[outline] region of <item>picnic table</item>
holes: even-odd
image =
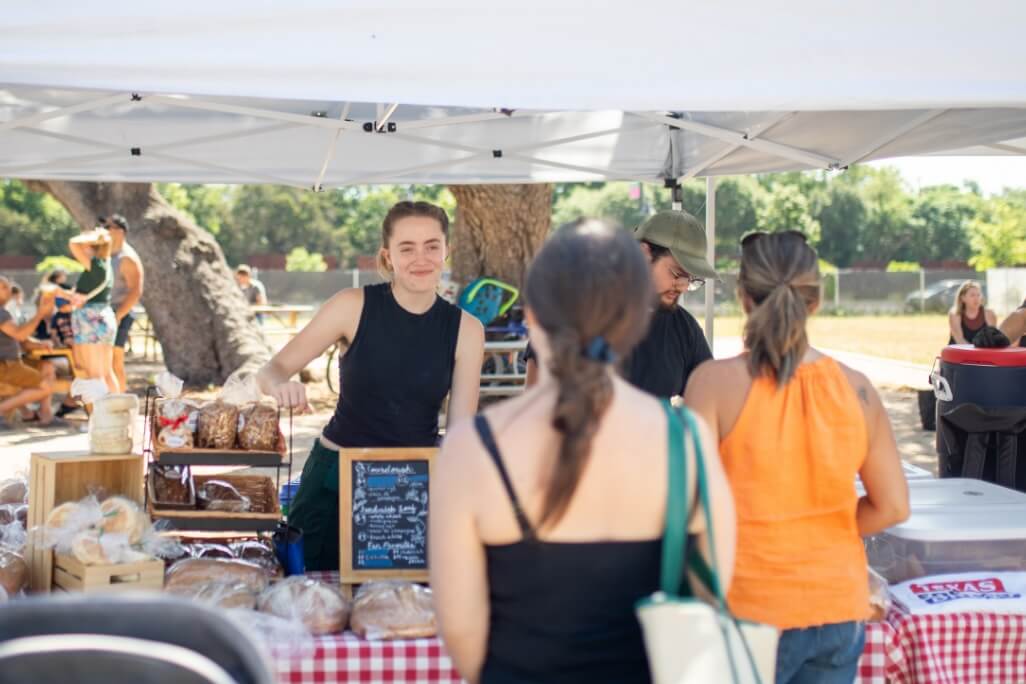
[[[1026,681],[1026,615],[1008,615],[984,613],[966,613],[931,615],[909,615],[893,607],[884,621],[867,623],[866,641],[856,681],[860,684],[929,682],[933,684],[1002,683]],[[439,637],[403,640],[367,641],[347,631],[341,634],[313,637],[301,644],[282,644],[272,649],[271,657],[280,684],[305,684],[339,682],[389,682],[462,684]],[[309,576],[336,586],[340,583],[337,572],[310,572]]]
[[[264,316],[271,318],[277,323],[279,327],[264,327],[264,334],[285,334],[290,339],[299,332],[299,315],[314,312],[315,307],[307,305],[252,305],[251,308],[261,321]]]

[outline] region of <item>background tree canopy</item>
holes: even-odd
[[[1026,264],[1026,190],[1010,190],[985,199],[974,184],[933,186],[913,191],[893,168],[854,167],[843,173],[805,172],[721,178],[717,185],[717,249],[725,266],[736,256],[739,237],[752,230],[803,230],[826,261],[841,267],[888,264],[893,261],[919,263],[966,260],[978,268]],[[357,257],[377,251],[381,219],[388,207],[402,199],[422,199],[439,203],[453,215],[456,201],[445,186],[395,185],[353,187],[319,193],[287,187],[258,185],[236,186],[170,184],[157,186],[166,200],[216,237],[230,265],[245,262],[255,254],[289,254],[301,246],[308,253],[337,258],[341,267],[354,267]],[[0,181],[0,253],[40,257],[65,254],[67,240],[79,229],[61,205],[47,194],[30,192],[19,181]],[[669,208],[668,191],[656,184],[614,182],[554,185],[551,223],[555,226],[583,215],[609,218],[631,228],[652,211]],[[684,207],[704,221],[705,181],[695,180],[684,185]]]

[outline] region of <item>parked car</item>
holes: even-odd
[[[925,298],[925,311],[947,313],[954,305],[954,301],[958,290],[965,281],[964,279],[946,279],[934,283],[928,286],[923,290],[916,290],[907,295],[904,306],[906,312],[920,312],[921,298]],[[986,297],[986,290],[984,285],[983,293]]]

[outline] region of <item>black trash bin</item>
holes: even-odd
[[[1026,348],[981,349],[968,345],[951,345],[942,350],[939,376],[935,382],[937,397],[937,444],[940,477],[973,477],[1026,492]]]

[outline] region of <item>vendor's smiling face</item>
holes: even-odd
[[[447,253],[447,247],[444,233],[439,222],[433,218],[418,216],[409,216],[396,221],[384,255],[397,284],[413,292],[432,291],[436,288],[440,279]]]

